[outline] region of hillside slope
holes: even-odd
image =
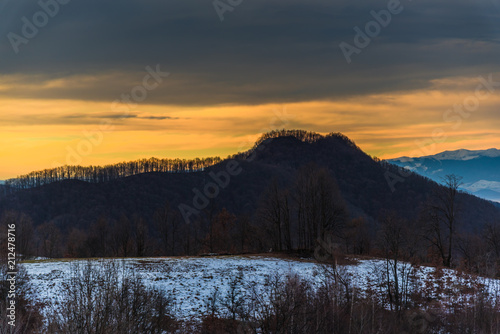
[[[283,186],[293,186],[294,177],[300,167],[312,163],[328,169],[337,181],[352,217],[364,216],[370,221],[375,221],[383,211],[394,211],[404,217],[411,219],[417,217],[421,204],[438,184],[416,174],[411,174],[392,191],[386,179],[386,172],[398,173],[398,167],[375,160],[363,152],[344,136],[333,135],[307,141],[291,136],[281,136],[264,140],[257,145],[253,151],[235,156],[235,161],[242,172],[231,178],[227,188],[221,188],[214,200],[217,207],[224,207],[237,215],[254,216],[264,192],[274,178]],[[206,184],[213,181],[210,175],[227,169],[229,159],[202,171],[187,173],[146,173],[102,183],[90,183],[74,180],[67,180],[16,192],[0,200],[0,211],[14,210],[30,214],[36,225],[53,220],[63,229],[75,226],[85,228],[101,216],[118,219],[123,215],[130,217],[139,216],[151,222],[154,212],[168,201],[174,208],[183,203],[193,207],[194,189],[203,190]],[[488,202],[467,194],[460,194],[463,205],[463,226],[468,230],[476,230],[478,222],[491,222],[500,215],[498,208]]]

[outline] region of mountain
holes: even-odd
[[[446,174],[455,174],[463,177],[463,189],[479,197],[500,203],[500,150],[492,148],[493,149],[474,151],[468,150],[446,151],[435,155],[412,158],[404,157],[388,160],[389,162],[412,171],[418,173],[439,183]]]
[[[102,216],[117,220],[124,215],[128,217],[141,217],[150,223],[155,212],[168,201],[172,207],[177,208],[182,204],[193,208],[201,200],[197,194],[202,193],[209,183],[216,183],[213,176],[235,167],[241,172],[231,177],[228,186],[218,188],[218,194],[213,196],[215,205],[220,208],[225,208],[238,216],[254,217],[262,200],[262,195],[274,179],[284,187],[293,187],[295,175],[301,167],[313,163],[320,167],[325,167],[336,180],[352,217],[364,216],[373,225],[383,212],[394,211],[404,218],[414,219],[418,216],[421,204],[439,186],[434,182],[414,173],[409,175],[392,190],[388,183],[387,174],[399,174],[402,168],[373,158],[366,154],[345,136],[338,134],[324,136],[316,135],[308,137],[293,135],[297,132],[286,131],[273,138],[262,138],[251,151],[236,155],[215,165],[196,172],[160,173],[144,173],[100,183],[92,183],[76,180],[65,180],[33,188],[16,191],[0,199],[0,211],[14,210],[28,214],[37,225],[51,221],[57,224],[63,231],[75,227],[85,229]],[[460,194],[460,199],[464,206],[463,227],[468,230],[477,230],[479,224],[493,221],[499,216],[500,210],[489,202],[467,194]]]
[[[485,157],[495,158],[500,157],[500,150],[493,148],[485,150],[470,150],[462,149],[454,151],[445,151],[435,155],[431,156],[426,156],[423,158],[432,158],[440,160],[456,160],[465,161]]]

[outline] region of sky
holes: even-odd
[[[431,155],[446,150],[500,148],[500,43],[500,0],[400,0],[381,1],[365,0],[163,0],[39,0],[0,0],[0,180],[36,170],[68,164],[99,165],[148,157],[191,158],[217,155],[223,157],[249,148],[262,133],[281,128],[301,129],[323,133],[341,132],[351,138],[367,153],[382,158]]]

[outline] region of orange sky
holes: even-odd
[[[1,97],[0,134],[0,180],[32,171],[67,164],[105,164],[151,156],[185,158],[218,155],[222,157],[249,148],[260,134],[278,128],[298,128],[322,133],[341,132],[353,139],[365,152],[383,159],[405,155],[422,156],[460,148],[483,149],[500,146],[500,120],[497,115],[500,102],[500,95],[495,92],[481,98],[479,105],[470,107],[461,114],[447,110],[467,102],[474,102],[474,91],[480,82],[477,77],[461,77],[434,81],[431,88],[391,94],[368,95],[329,101],[317,101],[283,104],[202,106],[190,107],[140,103],[132,110],[135,117],[120,119],[120,114],[111,102],[94,101],[12,98]],[[495,74],[493,78],[500,78],[500,74]]]
[[[0,4],[0,91],[0,180],[38,170],[66,164],[101,165],[148,157],[186,158],[229,155],[249,148],[262,133],[281,128],[310,130],[321,133],[342,132],[353,140],[367,153],[382,158],[431,155],[446,150],[500,148],[500,65],[497,58],[500,53],[500,4],[491,0],[402,1],[400,10],[384,25],[372,14],[386,9],[388,1],[264,0],[245,1],[220,17],[211,1],[155,1],[121,0],[119,6],[112,0],[73,1],[63,5],[32,33],[27,28],[31,20],[48,9],[39,2],[10,0]],[[494,83],[489,90],[475,90],[489,75]],[[133,97],[133,104],[113,102],[126,96]],[[370,32],[366,29],[380,24],[380,28]]]

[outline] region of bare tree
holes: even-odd
[[[148,228],[146,223],[142,217],[135,217],[134,222],[134,234],[135,246],[136,256],[141,257],[145,255],[146,251],[147,244],[148,238]]]
[[[283,250],[284,244],[286,250],[290,250],[292,247],[291,243],[290,220],[290,209],[288,203],[288,195],[286,191],[280,189],[277,180],[273,180],[270,186],[264,196],[263,204],[260,213],[260,217],[266,224],[267,228],[270,233],[273,240],[274,248],[279,251]]]
[[[251,232],[250,219],[247,215],[243,215],[238,217],[237,227],[238,229],[238,233],[240,244],[240,252],[244,253],[248,251],[249,241],[250,238],[251,240],[250,230]]]
[[[167,255],[175,255],[175,251],[176,239],[180,223],[177,210],[173,210],[170,206],[170,202],[166,202],[164,206],[155,212],[154,221],[164,247],[165,253]]]
[[[25,189],[37,187],[54,182],[70,179],[75,179],[87,182],[96,183],[101,183],[120,178],[142,173],[155,172],[192,172],[202,170],[207,167],[212,166],[222,161],[220,157],[210,157],[201,159],[197,158],[191,160],[181,159],[160,159],[156,158],[144,159],[103,166],[63,166],[55,168],[32,172],[6,181],[6,187],[5,191]]]
[[[216,222],[215,222],[217,211],[216,213],[217,208],[215,200],[211,200],[209,204],[203,211],[203,215],[200,215],[200,222],[208,231],[207,236],[204,241],[205,245],[204,245],[210,253],[214,253],[215,243],[216,242],[215,237],[215,226]]]
[[[497,259],[500,259],[500,227],[498,223],[494,224],[486,224],[485,229],[483,235],[485,240],[487,241],[488,245],[493,251]]]
[[[126,257],[130,255],[132,251],[133,244],[132,231],[130,220],[124,215],[114,224],[112,235],[113,237],[113,244],[114,252],[115,256],[121,256]]]
[[[289,199],[288,191],[284,191],[283,193],[282,191],[282,199],[283,203],[282,208],[283,215],[282,219],[283,223],[283,230],[284,236],[285,250],[290,250],[293,248],[291,230],[291,212],[290,214],[291,209],[289,205],[290,202]]]
[[[336,237],[342,237],[347,219],[347,210],[336,182],[332,177],[327,169],[323,168],[318,169],[315,164],[309,164],[301,169],[297,175],[294,196],[297,209],[297,214],[299,237],[299,248],[312,249],[318,240],[324,240],[327,233]]]
[[[348,254],[364,254],[370,251],[371,238],[369,234],[367,223],[365,218],[360,217],[349,220],[347,224],[343,237],[345,244],[345,252]]]
[[[433,195],[431,200],[426,209],[426,215],[425,219],[427,220],[426,237],[438,251],[441,257],[443,265],[447,267],[451,267],[453,256],[454,239],[457,227],[457,218],[460,206],[458,199],[459,189],[462,178],[453,174],[444,177],[444,186],[437,188]]]
[[[229,288],[226,293],[224,297],[220,301],[222,306],[225,308],[230,319],[234,321],[244,313],[244,310],[246,298],[245,294],[243,290],[243,280],[244,276],[242,270],[240,270],[237,275],[233,277],[229,283]]]
[[[409,283],[411,270],[410,259],[411,255],[410,242],[410,238],[408,226],[408,222],[400,218],[394,213],[388,213],[383,218],[379,238],[379,244],[384,253],[385,261],[385,285],[390,307],[399,313],[409,301]]]
[[[86,246],[87,234],[83,231],[76,228],[72,228],[67,237],[66,244],[66,250],[65,257],[73,257],[71,258],[80,257],[88,257],[90,256],[88,248],[88,242]],[[109,245],[110,248],[112,252],[112,245]]]
[[[38,226],[37,231],[40,241],[40,246],[43,256],[51,258],[60,256],[61,243],[61,233],[59,229],[54,222],[49,222]]]
[[[139,276],[128,267],[121,267],[114,262],[107,261],[97,262],[90,261],[83,265],[73,263],[69,280],[65,282],[65,288],[61,292],[61,304],[55,308],[49,316],[47,333],[74,334],[140,333],[150,333],[157,334],[175,331],[175,323],[172,316],[172,310],[174,298],[146,287]]]
[[[233,253],[235,246],[235,241],[232,236],[232,231],[234,227],[236,221],[236,217],[234,215],[224,208],[214,217],[213,224],[213,250],[219,253],[223,252],[228,253]]]
[[[105,256],[109,255],[109,245],[110,231],[109,224],[108,220],[104,217],[100,217],[97,221],[93,223],[90,227],[87,240],[86,241],[88,254],[92,257]]]

